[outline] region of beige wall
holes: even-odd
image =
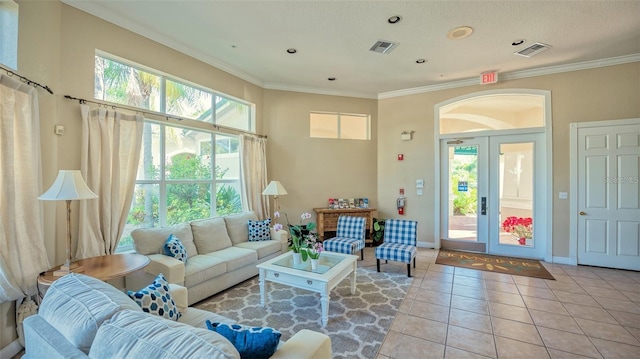
[[[280,180],[289,194],[279,198],[281,211],[287,213],[292,224],[297,224],[301,213],[308,212],[315,216],[312,208],[327,207],[328,198],[368,197],[372,208],[377,207],[377,173],[376,169],[377,147],[377,100],[270,90],[265,90],[264,103],[265,133],[269,139],[267,143],[268,171],[269,180]],[[372,140],[345,140],[309,138],[309,111],[320,111],[365,114],[371,115]]]
[[[556,199],[559,191],[569,192],[569,169],[570,123],[577,122],[608,120],[640,117],[640,63],[636,63],[501,82],[488,86],[479,85],[380,100],[378,110],[378,130],[380,134],[378,141],[378,198],[382,217],[394,215],[395,201],[399,187],[404,187],[407,194],[406,218],[418,220],[419,241],[434,243],[434,180],[434,106],[438,103],[460,96],[488,90],[516,88],[551,90],[553,133],[553,255],[557,257],[569,257],[569,201]],[[415,194],[415,179],[425,178],[425,193],[422,197]],[[399,133],[403,130],[415,130],[414,141],[401,141]],[[401,162],[396,159],[396,153],[405,153],[405,160]]]

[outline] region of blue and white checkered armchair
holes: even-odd
[[[408,277],[411,277],[411,261],[415,269],[415,259],[417,252],[417,222],[409,220],[386,219],[385,223],[384,238],[384,242],[376,248],[375,253],[377,264],[377,271],[380,272],[380,259],[384,259],[386,264],[388,260],[407,263]]]
[[[346,216],[339,216],[337,226],[336,237],[324,240],[323,245],[325,251],[337,252],[347,254],[355,254],[360,250],[361,259],[364,259],[365,235],[366,220],[364,217]]]

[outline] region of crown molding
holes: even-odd
[[[286,91],[306,93],[337,96],[350,97],[362,98],[371,99],[377,99],[379,95],[372,93],[364,93],[347,91],[333,90],[317,88],[300,86],[284,84],[274,83],[265,83],[263,87],[265,89]]]
[[[499,74],[500,78],[506,80],[510,80],[541,76],[560,73],[584,70],[636,62],[640,62],[640,54],[631,54],[631,55],[581,62],[571,64],[551,66],[533,69],[510,72],[510,73]],[[394,91],[382,93],[378,94],[378,99],[384,99],[410,95],[437,91],[454,88],[470,86],[479,84],[478,78],[472,78],[468,79],[439,84]]]

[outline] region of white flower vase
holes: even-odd
[[[311,264],[312,270],[317,270],[319,261],[318,259],[311,259]]]
[[[295,252],[291,255],[293,255],[293,262],[294,266],[299,266],[302,261],[301,253],[297,252]]]

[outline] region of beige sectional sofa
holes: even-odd
[[[169,227],[136,229],[132,233],[136,252],[148,256],[151,262],[142,270],[136,272],[126,277],[126,288],[137,291],[151,283],[159,273],[163,273],[168,282],[182,285],[188,289],[189,306],[190,305],[259,274],[256,265],[277,256],[287,250],[287,236],[285,231],[276,232],[271,229],[271,240],[263,241],[249,242],[248,220],[259,220],[254,212],[243,213],[195,221]],[[171,233],[175,235],[186,248],[188,258],[186,264],[177,259],[163,254],[163,245]]]
[[[206,329],[206,321],[234,324],[233,320],[207,311],[186,307],[188,293],[185,288],[170,284],[170,294],[182,315],[177,322],[144,312],[141,308],[123,292],[107,283],[85,275],[73,273],[56,280],[45,295],[38,314],[24,319],[25,337],[25,359],[126,358],[178,358],[239,359],[240,355],[231,342],[214,332]],[[331,340],[327,335],[302,328],[285,342],[281,341],[272,359],[328,359],[332,357]]]

